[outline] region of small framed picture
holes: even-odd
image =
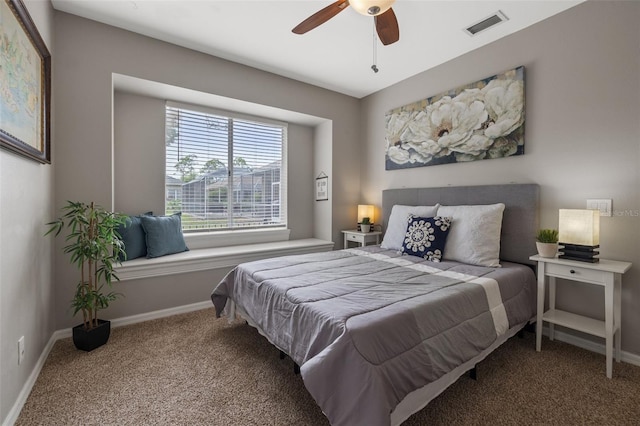
[[[315,200],[318,201],[329,200],[328,193],[328,176],[324,175],[326,176],[317,177],[315,187]]]

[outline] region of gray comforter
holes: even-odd
[[[216,287],[211,296],[219,317],[230,297],[272,343],[285,352],[300,366],[305,386],[333,425],[389,425],[389,414],[407,394],[430,383],[481,352],[510,328],[522,324],[534,316],[535,278],[530,267],[504,262],[502,268],[488,268],[450,262],[433,263],[374,246],[363,248],[278,258],[242,264],[230,272]]]

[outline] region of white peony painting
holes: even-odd
[[[389,111],[386,115],[386,170],[391,170],[506,157],[524,154],[524,66],[505,72],[424,100]]]

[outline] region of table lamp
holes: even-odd
[[[358,213],[357,218],[358,226],[358,230],[361,230],[368,233],[374,222],[374,217],[375,209],[373,205],[358,205]],[[366,227],[366,231],[362,228],[362,223],[364,218],[368,218],[368,227]]]
[[[562,253],[557,257],[564,259],[593,263],[597,263],[600,260],[595,256],[599,255],[598,249],[599,247],[599,226],[600,214],[599,210],[567,209],[559,209],[559,244],[564,247],[560,248]]]

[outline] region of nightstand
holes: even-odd
[[[602,259],[597,263],[588,263],[555,258],[546,258],[536,255],[528,259],[538,262],[537,276],[538,294],[536,333],[536,350],[541,351],[542,326],[544,321],[549,322],[549,336],[552,341],[554,337],[554,325],[559,325],[600,337],[605,339],[606,357],[606,376],[611,379],[613,364],[613,349],[615,341],[615,360],[620,363],[621,341],[621,289],[622,275],[631,268],[632,263]],[[602,321],[560,310],[555,308],[556,284],[556,278],[561,278],[583,283],[604,286],[605,319]],[[549,309],[544,312],[545,288],[545,283],[548,279],[549,286]]]
[[[373,231],[365,233],[355,230],[343,230],[342,232],[344,235],[344,248],[348,248],[348,242],[355,242],[363,247],[370,243],[380,244],[380,235],[383,233],[380,231]]]

